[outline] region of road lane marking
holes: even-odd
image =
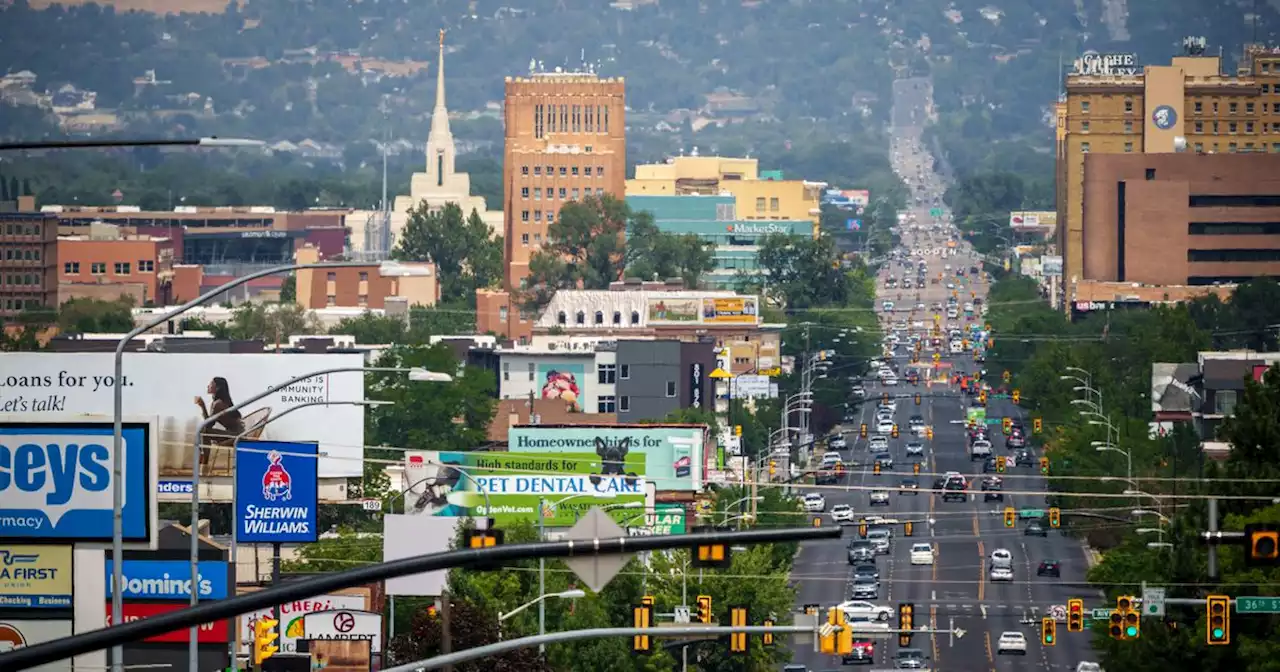
[[[981,601],[985,599],[986,572],[985,571],[985,552],[983,543],[980,539],[978,542],[978,554],[980,559],[979,570],[980,574],[978,586],[978,600]]]
[[[936,605],[930,605],[930,629],[934,631],[930,633],[931,644],[933,654],[934,668],[941,667],[939,646],[937,639],[937,609]]]
[[[984,633],[985,643],[985,648],[989,663],[993,666],[993,672],[994,672],[994,660],[993,651],[991,643],[991,634],[989,631]]]

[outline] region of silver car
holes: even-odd
[[[864,600],[876,600],[879,596],[879,581],[869,578],[860,578],[855,580],[852,590],[851,599]]]

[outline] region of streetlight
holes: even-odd
[[[722,520],[722,526],[727,524],[730,519],[727,518],[728,512],[736,507],[738,508],[739,513],[735,518],[742,518],[744,514],[742,512],[741,505],[748,501],[759,502],[764,500],[764,496],[747,496],[735,501],[725,508],[724,512],[726,516],[726,519]],[[741,526],[739,523],[738,529],[740,530]]]
[[[216,148],[249,147],[265,147],[265,142],[259,140],[232,138],[222,138],[211,136],[201,138],[175,139],[99,140],[72,140],[0,143],[0,151],[62,149],[75,149],[160,146],[192,146]]]
[[[1126,475],[1125,480],[1132,483],[1132,461],[1131,452],[1120,448],[1109,442],[1105,442],[1091,441],[1090,445],[1098,452],[1116,452],[1122,454],[1126,457]],[[1103,424],[1096,420],[1089,420],[1090,424]]]
[[[555,593],[543,594],[536,598],[504,614],[500,614],[498,618],[499,630],[499,637],[501,641],[501,624],[512,617],[535,604],[542,605],[544,601],[550,598],[567,599],[576,599],[585,597],[585,591],[578,589],[571,589]]]
[[[124,467],[123,444],[123,385],[119,384],[123,377],[123,356],[125,348],[133,338],[216,298],[223,293],[261,277],[308,268],[335,268],[367,266],[364,262],[334,262],[310,264],[287,264],[266,269],[238,278],[209,291],[186,303],[129,331],[117,343],[114,356],[112,490],[113,514],[112,549],[112,623],[122,623],[123,545],[123,489]],[[123,672],[123,646],[114,646],[112,650],[112,672]],[[197,554],[198,514],[193,509],[193,524],[191,530],[193,559]],[[196,630],[192,629],[189,662],[190,667],[197,668]],[[114,141],[87,141],[79,145],[68,145],[64,143],[58,146],[107,146],[100,143]],[[192,481],[193,502],[198,506],[198,481]],[[0,149],[24,148],[0,144]],[[198,575],[193,564],[192,580]],[[198,460],[192,470],[198,475]]]
[[[1135,509],[1131,511],[1131,515],[1135,517],[1146,516],[1155,516],[1163,523],[1171,523],[1170,519],[1157,511],[1146,509]]]
[[[538,536],[540,542],[545,541],[545,518],[546,498],[538,498]],[[553,507],[572,499],[579,497],[612,498],[614,493],[597,492],[568,495],[551,503]],[[546,591],[545,580],[545,558],[539,558],[539,593],[544,595]],[[545,604],[541,601],[537,601],[539,609],[539,635],[545,634]],[[545,653],[545,645],[540,643],[539,648],[540,653]]]

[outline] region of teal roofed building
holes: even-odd
[[[626,196],[626,202],[634,212],[646,211],[650,213],[659,229],[667,233],[696,235],[715,244],[714,258],[717,266],[705,279],[708,288],[730,288],[734,286],[740,273],[753,274],[758,272],[757,258],[759,241],[767,234],[785,234],[813,238],[815,225],[810,220],[744,220],[737,217],[735,196],[684,195]]]

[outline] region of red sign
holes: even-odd
[[[122,607],[122,614],[124,622],[130,622],[186,608],[190,605],[182,603],[149,603],[123,602]],[[227,620],[201,625],[198,629],[198,643],[217,643],[226,644],[228,640]],[[179,630],[148,638],[143,641],[159,643],[185,643],[189,641],[188,629],[184,628]],[[107,627],[112,626],[111,605],[108,601],[105,606]]]
[[[1266,365],[1254,365],[1252,373],[1253,373],[1253,379],[1257,382],[1262,383],[1263,376],[1269,367]]]

